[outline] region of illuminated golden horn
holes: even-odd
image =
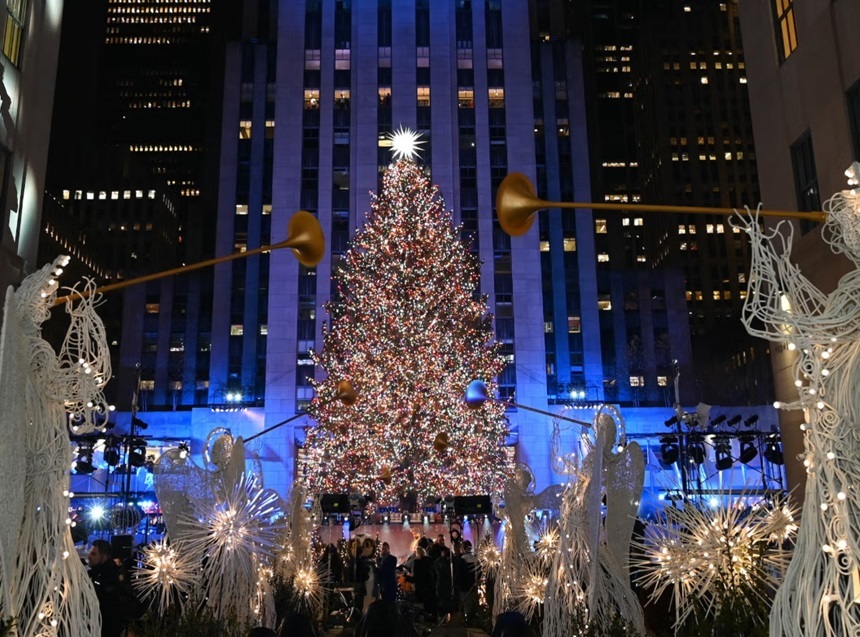
[[[389,467],[384,467],[376,479],[381,481],[387,485],[390,485],[392,480],[392,475],[391,471]]]
[[[520,236],[526,233],[532,225],[534,216],[540,209],[551,208],[606,210],[634,212],[656,212],[686,214],[704,214],[729,216],[735,213],[736,209],[728,208],[616,203],[584,202],[552,202],[539,199],[530,180],[521,173],[516,172],[508,174],[497,190],[496,206],[497,214],[502,229],[511,236]],[[826,220],[827,214],[821,211],[804,212],[794,211],[760,210],[759,214],[764,216],[801,219],[822,222]]]
[[[142,283],[165,278],[215,265],[233,260],[246,258],[250,256],[283,248],[291,248],[297,260],[307,267],[314,267],[321,261],[325,248],[325,241],[321,226],[313,215],[305,211],[298,211],[292,217],[289,224],[287,238],[282,242],[199,262],[189,265],[143,276],[99,287],[94,292],[99,294],[114,291]],[[84,292],[69,296],[58,297],[55,306],[76,298],[85,298],[91,294]]]
[[[288,235],[286,240],[270,247],[274,249],[284,247],[291,247],[298,262],[307,267],[314,267],[321,261],[325,248],[325,240],[321,226],[317,219],[310,213],[305,211],[298,211],[292,216],[288,228]]]
[[[345,379],[338,382],[336,386],[336,398],[341,401],[343,405],[350,406],[354,404],[358,395],[351,381]]]

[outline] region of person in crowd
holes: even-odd
[[[435,560],[440,556],[441,549],[446,548],[445,543],[445,538],[444,534],[438,534],[436,541],[429,547],[428,553],[433,560]]]
[[[312,620],[306,615],[291,613],[283,621],[278,632],[278,637],[316,637],[316,632],[313,626]],[[249,635],[249,637],[258,637],[253,636]],[[264,637],[261,633],[260,637]]]
[[[111,556],[111,543],[101,539],[93,541],[88,557],[89,575],[95,589],[102,618],[102,637],[119,637],[124,628],[120,590],[121,585],[119,568]]]
[[[506,612],[498,615],[495,622],[491,637],[533,637],[533,633],[527,623],[523,615],[518,612]]]
[[[402,619],[399,613],[395,601],[377,600],[370,605],[366,614],[356,627],[355,637],[399,637],[403,634]]]
[[[460,608],[464,614],[466,625],[470,624],[475,617],[478,606],[477,573],[477,559],[472,550],[472,543],[467,540],[462,543],[462,553],[456,557],[454,565],[455,580]]]
[[[439,556],[434,562],[434,573],[437,611],[439,615],[446,615],[455,611],[454,593],[451,556],[450,550],[446,546],[442,546],[439,550]]]
[[[378,559],[377,566],[379,581],[380,596],[385,601],[396,602],[397,586],[396,572],[397,564],[397,558],[390,553],[390,547],[388,542],[383,542],[381,548],[381,553]]]
[[[259,626],[253,628],[248,632],[247,637],[278,637],[275,631],[269,628]]]

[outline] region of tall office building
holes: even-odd
[[[635,116],[644,202],[730,208],[757,205],[760,200],[737,1],[689,3],[682,0],[669,0],[645,14],[634,65]],[[767,344],[748,336],[739,320],[745,296],[749,258],[747,237],[731,227],[726,216],[679,215],[658,217],[651,227],[654,265],[666,264],[683,269],[696,373],[701,399],[719,404],[766,404],[772,396]]]
[[[223,45],[222,29],[235,3],[212,4],[207,0],[145,1],[105,0],[86,4],[65,16],[57,93],[65,107],[56,111],[47,189],[56,203],[44,244],[46,256],[58,242],[86,246],[99,282],[115,282],[212,257],[217,187]],[[212,274],[211,270],[130,288],[108,297],[102,311],[112,345],[117,382],[112,384],[113,400],[127,408],[137,387],[141,392],[140,403],[149,407],[179,408],[208,403],[209,343]],[[81,76],[82,64],[91,71]]]
[[[0,198],[3,202],[3,217],[0,229],[0,289],[4,294],[9,285],[16,285],[38,266],[37,247],[40,235],[48,141],[54,98],[53,79],[56,73],[60,35],[60,24],[63,8],[62,0],[35,2],[21,0],[6,3],[2,15],[2,49],[0,53]]]

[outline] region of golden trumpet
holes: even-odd
[[[105,293],[139,284],[180,274],[278,249],[291,248],[297,260],[306,267],[314,267],[321,261],[325,248],[325,238],[318,220],[307,211],[298,211],[290,219],[287,238],[279,243],[211,259],[188,265],[111,284],[97,288],[94,293]],[[73,296],[58,297],[54,305],[60,305],[74,298],[86,298],[90,294],[80,293]]]
[[[533,223],[535,214],[541,209],[552,208],[607,210],[634,212],[658,212],[688,214],[705,214],[729,216],[735,213],[735,209],[729,208],[613,203],[571,202],[552,202],[539,199],[530,180],[522,173],[515,172],[507,175],[498,188],[496,200],[497,215],[502,229],[511,236],[520,236],[526,233]],[[827,214],[821,211],[806,212],[792,211],[762,210],[758,213],[764,216],[801,219],[822,222],[827,219]]]

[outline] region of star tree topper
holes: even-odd
[[[420,146],[426,142],[419,141],[420,133],[404,127],[401,125],[397,130],[389,134],[388,139],[392,142],[391,147],[394,160],[404,159],[411,160],[417,159],[421,150]]]

